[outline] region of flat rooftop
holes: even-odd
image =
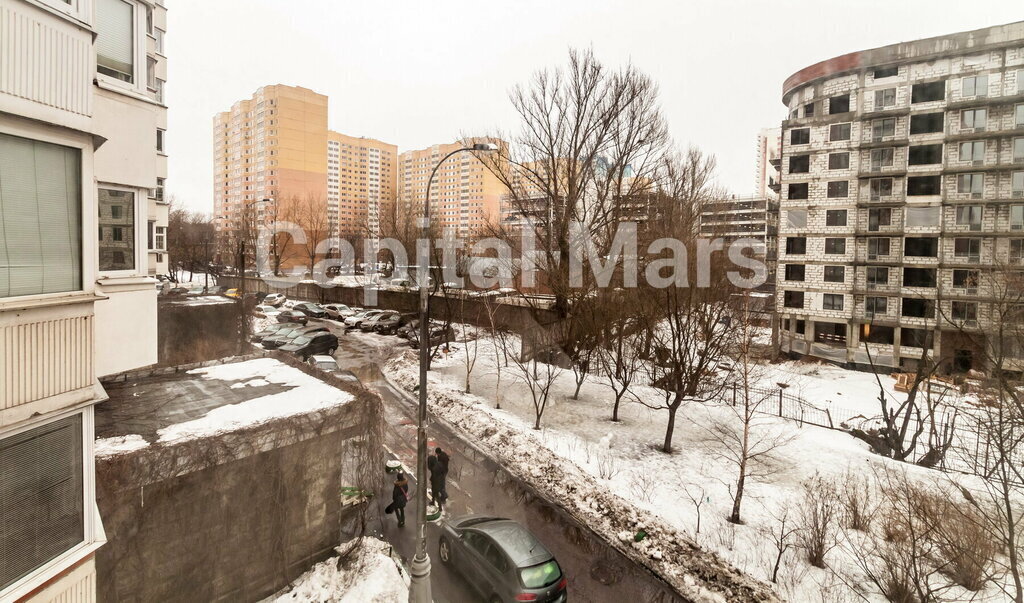
[[[274,358],[255,358],[183,371],[103,384],[110,399],[95,406],[96,455],[102,457],[135,451],[156,443],[171,444],[214,435],[260,424],[279,418],[322,410],[345,404],[353,400],[353,395]]]

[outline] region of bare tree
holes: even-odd
[[[773,584],[778,582],[778,576],[784,555],[794,545],[793,541],[798,529],[794,521],[790,517],[790,508],[787,504],[779,511],[771,515],[775,521],[766,532],[775,549],[776,553],[770,579]]]
[[[459,302],[460,316],[460,321],[459,325],[461,330],[463,347],[463,358],[465,370],[465,394],[471,394],[471,378],[478,356],[480,341],[478,329],[469,325],[466,315],[465,303],[466,297],[462,295]]]
[[[524,349],[519,353],[508,353],[506,357],[510,358],[515,371],[515,377],[526,385],[530,393],[535,415],[534,429],[540,430],[541,426],[541,420],[550,399],[551,390],[557,379],[564,370],[552,361],[557,353],[555,349],[549,346],[535,346],[530,350]]]

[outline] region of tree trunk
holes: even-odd
[[[668,409],[669,414],[662,451],[668,454],[672,454],[672,441],[674,430],[677,406],[673,406]]]
[[[618,414],[620,402],[624,391],[620,394],[616,389],[615,395],[615,399],[613,409],[612,422],[619,422]]]
[[[585,379],[585,373],[582,378],[577,378],[576,382],[576,386],[572,398],[574,400],[578,400],[580,391],[583,383]]]
[[[737,524],[741,523],[740,511],[742,499],[744,491],[746,465],[748,460],[749,444],[749,419],[744,423],[739,468],[739,475],[737,483],[737,489],[732,510],[729,521]]]

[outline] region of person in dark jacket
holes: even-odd
[[[448,454],[438,447],[433,454],[428,457],[428,469],[430,473],[431,495],[431,502],[438,507],[439,511],[443,508],[443,504],[448,498],[446,490],[446,478],[448,473],[450,458]]]
[[[409,498],[409,489],[408,482],[403,473],[397,473],[393,489],[391,506],[397,518],[399,527],[404,527],[405,521],[405,514],[404,510]]]

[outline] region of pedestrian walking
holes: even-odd
[[[439,447],[435,449],[434,454],[430,455],[427,462],[430,474],[431,494],[431,502],[441,510],[448,497],[446,489],[446,478],[449,470],[450,456]]]
[[[405,508],[409,498],[409,489],[408,482],[403,473],[397,473],[393,488],[392,497],[392,503],[385,508],[385,512],[389,514],[394,512],[398,521],[398,527],[404,527],[405,523]]]

